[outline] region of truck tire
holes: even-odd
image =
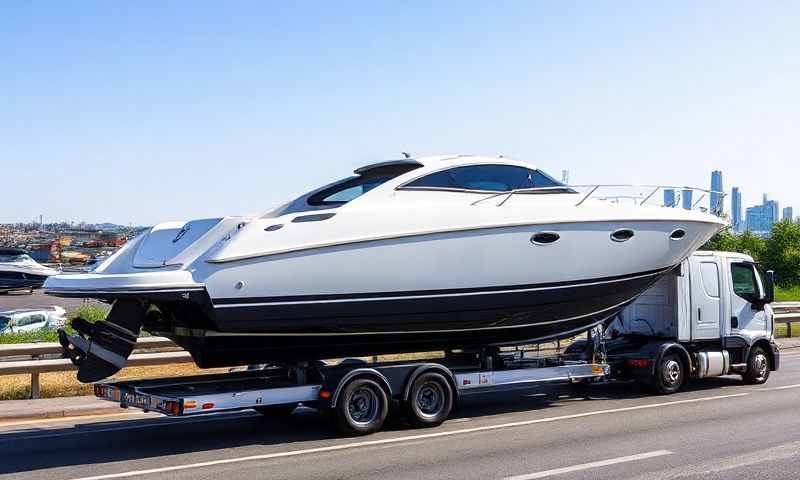
[[[686,376],[685,367],[681,359],[674,353],[666,353],[661,358],[656,366],[655,376],[650,384],[650,388],[655,394],[664,395],[675,393],[683,386]]]
[[[379,431],[388,415],[388,399],[385,391],[373,380],[366,378],[356,378],[348,383],[344,388],[333,410],[334,421],[339,431],[347,435],[366,435]]]
[[[453,391],[448,381],[440,373],[428,372],[420,375],[415,379],[410,389],[408,398],[405,404],[406,418],[411,425],[422,428],[438,426],[448,418],[453,406]]]
[[[747,363],[747,370],[742,376],[744,383],[753,385],[765,383],[769,377],[770,373],[770,362],[767,354],[761,346],[752,347]]]

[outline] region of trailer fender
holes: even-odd
[[[337,382],[330,401],[330,407],[334,408],[344,386],[354,379],[360,377],[364,377],[369,378],[377,382],[384,390],[386,392],[387,398],[392,399],[392,389],[389,381],[381,372],[373,368],[360,368],[350,371]]]
[[[457,401],[459,393],[453,372],[442,365],[434,363],[419,365],[409,376],[405,383],[402,398],[403,402],[407,401],[410,395],[411,388],[415,380],[421,375],[428,372],[436,372],[442,374],[449,384],[453,392],[453,398],[454,406]]]

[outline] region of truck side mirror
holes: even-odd
[[[765,275],[766,279],[765,289],[765,293],[763,301],[765,304],[774,302],[774,271],[768,270]]]

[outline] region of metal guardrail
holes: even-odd
[[[800,302],[781,302],[773,304],[774,318],[775,323],[784,323],[787,327],[787,337],[792,337],[792,322],[800,322]]]
[[[72,371],[77,369],[68,358],[41,358],[45,356],[58,355],[62,354],[62,346],[57,343],[28,343],[24,344],[8,344],[0,345],[0,360],[4,357],[31,357],[23,360],[0,361],[0,376],[7,375],[31,374],[31,399],[40,398],[40,380],[39,375],[42,373]],[[152,366],[189,363],[193,362],[189,353],[184,351],[151,352],[147,353],[142,351],[161,349],[175,349],[180,348],[168,339],[161,337],[143,337],[138,339],[136,348],[127,361],[126,366]]]
[[[61,358],[42,359],[41,357],[49,355],[61,355],[62,347],[57,343],[30,343],[26,344],[6,344],[0,345],[0,360],[4,357],[30,357],[30,359],[6,361],[0,361],[0,375],[31,374],[31,398],[39,398],[40,388],[39,375],[42,373],[71,371],[76,369],[69,359]],[[192,363],[193,361],[189,353],[182,350],[152,353],[147,353],[142,351],[161,349],[175,349],[180,348],[168,339],[161,337],[143,337],[138,339],[136,348],[127,361],[126,366],[151,366]],[[772,304],[775,315],[775,323],[785,323],[787,327],[787,336],[792,337],[792,322],[800,322],[800,302],[780,302]]]

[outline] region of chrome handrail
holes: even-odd
[[[661,205],[667,207],[675,207],[680,205],[680,200],[684,191],[696,191],[701,194],[692,204],[689,209],[695,209],[706,197],[715,198],[712,196],[716,195],[716,205],[710,206],[712,211],[717,212],[721,211],[725,196],[727,196],[725,192],[695,187],[683,186],[657,185],[631,184],[591,184],[587,185],[570,185],[569,187],[573,189],[589,189],[574,206],[580,206],[590,198],[597,198],[600,200],[627,199],[634,200],[639,205],[643,205],[650,201],[659,191],[674,190],[675,196],[672,205]],[[645,194],[644,192],[640,195],[609,195],[598,198],[592,196],[599,190],[604,189],[613,189],[616,188],[652,190]]]

